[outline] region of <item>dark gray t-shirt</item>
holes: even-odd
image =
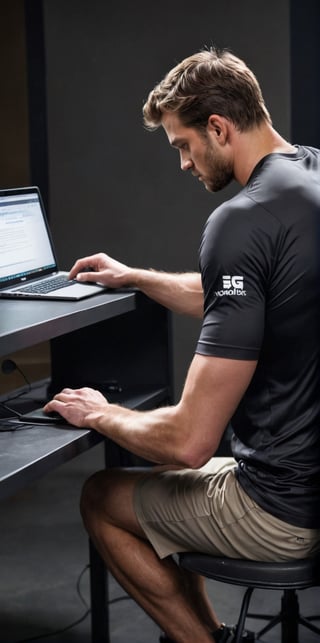
[[[237,475],[240,483],[249,495],[263,508],[286,522],[302,527],[320,528],[320,292],[320,150],[298,146],[295,155],[271,154],[260,161],[246,185],[238,195],[215,210],[206,224],[200,250],[200,263],[204,292],[204,320],[196,351],[201,354],[244,360],[259,360],[252,380],[232,420],[234,435],[232,449],[238,464]]]

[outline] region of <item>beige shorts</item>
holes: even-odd
[[[231,458],[213,458],[200,470],[185,469],[159,472],[152,471],[143,476],[136,485],[134,500],[135,511],[140,524],[160,558],[183,551],[195,551],[215,555],[224,555],[229,557],[268,561],[280,561],[308,557],[320,548],[320,530],[305,529],[290,525],[266,512],[249,497],[237,481],[235,474],[235,461]]]

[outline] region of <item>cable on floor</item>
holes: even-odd
[[[21,639],[14,643],[33,643],[41,639],[45,639],[50,637],[57,636],[66,632],[77,626],[85,620],[91,612],[91,609],[82,594],[81,589],[81,581],[86,571],[90,570],[90,566],[88,563],[84,568],[79,575],[76,585],[77,594],[81,602],[85,606],[86,610],[82,616],[78,619],[70,624],[61,629],[45,634],[34,636],[29,638]],[[124,596],[117,597],[108,601],[108,605],[110,605],[122,601],[131,599],[130,595],[122,595]]]

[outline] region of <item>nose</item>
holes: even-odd
[[[180,163],[181,169],[182,171],[186,171],[190,169],[193,165],[193,163],[189,156],[188,156],[184,153],[181,150],[180,155]]]

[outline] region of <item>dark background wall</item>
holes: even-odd
[[[144,130],[141,115],[142,105],[150,90],[177,61],[199,49],[212,44],[228,48],[247,61],[258,76],[276,128],[286,137],[291,138],[293,121],[301,143],[305,129],[303,122],[308,120],[310,138],[313,132],[312,119],[305,118],[305,101],[309,93],[314,98],[318,66],[314,56],[315,31],[319,9],[315,0],[270,0],[266,2],[251,0],[205,0],[198,6],[191,0],[163,1],[158,8],[150,3],[112,0],[3,0],[0,8],[5,37],[0,44],[3,99],[0,103],[0,131],[2,142],[0,153],[0,185],[4,187],[38,182],[45,195],[53,234],[62,266],[68,268],[78,256],[102,250],[129,264],[175,271],[196,270],[199,240],[204,222],[214,208],[237,189],[234,185],[218,195],[209,195],[193,177],[180,171],[177,153],[170,149],[162,131],[151,133]],[[193,351],[199,327],[198,322],[177,317],[173,320],[177,393],[181,388]]]
[[[21,0],[4,1],[0,3],[0,22],[1,26],[0,51],[0,148],[0,187],[10,187],[14,185],[26,185],[30,179],[29,168],[29,139],[28,116],[28,98],[26,44],[24,6]]]
[[[226,194],[211,196],[190,176],[181,173],[177,154],[169,148],[163,132],[147,133],[142,126],[141,107],[150,90],[176,62],[204,46],[213,44],[230,48],[250,64],[259,77],[276,126],[287,137],[290,129],[289,28],[289,6],[287,0],[271,0],[267,3],[258,3],[254,0],[203,1],[199,7],[191,0],[163,1],[156,12],[147,2],[84,0],[44,0],[45,41],[46,45],[50,211],[51,223],[61,262],[68,267],[77,256],[103,250],[130,264],[176,271],[197,269],[197,254],[200,234],[207,216]],[[198,332],[198,323],[178,317],[174,324],[177,391],[181,387]]]

